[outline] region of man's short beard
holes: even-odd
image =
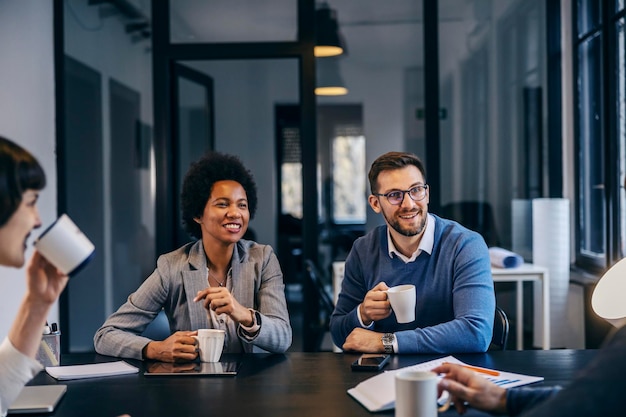
[[[409,237],[415,236],[421,234],[425,228],[426,224],[426,219],[425,215],[420,224],[419,224],[417,228],[409,229],[408,230],[401,227],[398,221],[394,218],[388,218],[384,211],[382,211],[383,216],[389,225],[394,230],[400,234],[404,236]],[[421,210],[417,213],[423,213]]]

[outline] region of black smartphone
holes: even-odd
[[[382,369],[389,361],[390,355],[384,354],[362,354],[357,360],[353,362],[351,366],[352,370],[357,371],[377,371]]]

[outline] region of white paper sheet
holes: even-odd
[[[389,410],[395,408],[395,376],[398,372],[409,371],[428,371],[444,363],[454,363],[466,366],[470,366],[452,356],[448,356],[442,358],[394,370],[386,371],[365,380],[347,391],[349,394],[371,412]],[[531,376],[501,371],[489,370],[498,374],[498,375],[479,374],[494,383],[504,388],[508,388],[525,385],[544,380],[544,377]]]
[[[117,361],[115,362],[111,362],[92,364],[66,366],[46,367],[45,369],[48,374],[58,380],[66,380],[99,377],[137,373],[139,369],[130,365],[124,361]]]

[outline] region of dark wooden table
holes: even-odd
[[[126,412],[133,417],[190,417],[195,416],[294,417],[372,416],[368,411],[345,392],[375,373],[351,371],[350,364],[359,356],[355,354],[319,353],[293,353],[284,355],[252,354],[241,356],[242,365],[236,377],[147,377],[143,375],[144,364],[138,361],[126,361],[140,368],[139,374],[58,382],[42,371],[31,384],[68,384],[68,390],[55,412],[47,416],[115,417]],[[482,354],[457,354],[453,356],[469,364],[513,372],[546,377],[543,385],[565,384],[596,354],[594,350],[531,350],[527,351],[501,351]],[[438,358],[446,355],[396,355],[385,369],[394,369]],[[94,354],[72,354],[62,356],[62,365],[102,362],[118,359]],[[394,415],[392,410],[375,415]],[[457,415],[455,411],[450,410],[442,415]],[[468,415],[484,415],[472,410]],[[229,360],[236,359],[226,355]]]

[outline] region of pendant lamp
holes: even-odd
[[[339,31],[337,16],[336,11],[330,8],[328,4],[324,2],[317,8],[315,16],[316,42],[314,49],[314,55],[317,57],[326,57],[340,55],[344,53],[346,49],[344,40]]]
[[[333,96],[346,95],[348,91],[341,75],[340,71],[338,58],[334,57],[328,58],[318,58],[316,61],[316,83],[315,94],[322,96]]]

